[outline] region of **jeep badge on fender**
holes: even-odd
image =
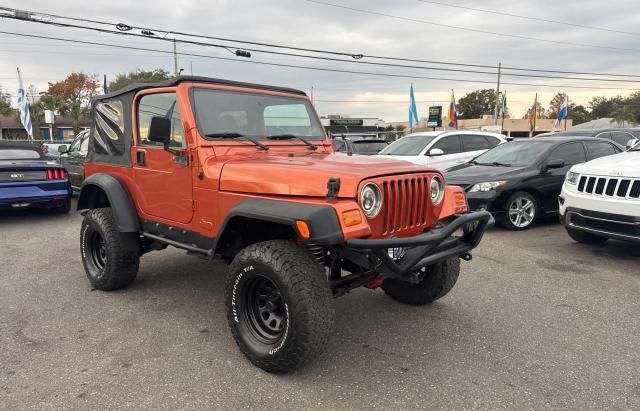
[[[225,302],[229,327],[242,353],[255,365],[272,373],[286,373],[315,358],[327,345],[334,319],[334,299],[357,287],[382,288],[391,298],[407,304],[425,305],[446,295],[458,280],[461,259],[468,260],[492,220],[486,211],[469,212],[462,188],[446,185],[440,171],[398,160],[335,153],[307,94],[298,90],[206,78],[183,76],[164,82],[133,85],[93,100],[93,124],[86,164],[86,178],[80,192],[77,209],[86,210],[81,230],[81,255],[86,274],[94,288],[107,291],[129,286],[137,276],[141,255],[173,246],[210,260],[217,258],[230,264],[225,284]]]

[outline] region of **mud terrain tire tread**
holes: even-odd
[[[137,233],[121,233],[117,229],[111,208],[90,209],[85,215],[81,227],[80,244],[83,263],[88,279],[97,290],[110,291],[126,287],[134,281],[138,273],[140,256],[140,245]],[[103,272],[98,271],[88,260],[90,254],[88,235],[95,230],[99,232],[105,244],[107,259]]]
[[[303,249],[289,241],[274,240],[253,244],[242,250],[234,259],[229,269],[225,284],[225,299],[228,323],[235,341],[243,354],[256,366],[268,372],[280,374],[290,372],[313,360],[326,348],[333,327],[334,317],[333,297],[323,268]],[[270,276],[276,277],[289,309],[290,331],[285,335],[285,339],[281,350],[272,355],[262,355],[248,346],[244,339],[251,335],[235,320],[232,308],[233,292],[239,275],[247,266],[258,264],[271,270]],[[246,277],[250,278],[251,272]]]
[[[386,294],[398,301],[412,305],[426,305],[444,296],[449,293],[456,283],[459,276],[461,263],[459,258],[454,257],[428,267],[422,281],[416,284],[393,279],[384,280],[382,287]]]

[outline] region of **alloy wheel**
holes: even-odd
[[[523,196],[518,196],[511,203],[508,210],[508,217],[513,225],[518,228],[524,228],[530,225],[534,220],[536,211],[534,202],[530,199]]]

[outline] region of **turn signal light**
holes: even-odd
[[[64,180],[66,177],[66,171],[63,169],[48,169],[47,171],[47,175],[49,180]]]
[[[296,226],[298,230],[299,233],[303,238],[308,239],[310,238],[310,231],[308,226],[306,222],[301,220],[297,220],[296,222]]]
[[[360,224],[362,221],[362,217],[360,211],[356,209],[345,211],[342,213],[342,217],[344,225],[348,227]]]
[[[459,214],[464,213],[468,211],[468,207],[464,193],[460,192],[455,192],[454,194],[455,210],[456,214]]]

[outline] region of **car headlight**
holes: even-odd
[[[487,192],[501,187],[505,185],[507,181],[497,181],[493,182],[485,182],[476,184],[473,186],[471,188],[468,192]]]
[[[382,194],[378,186],[374,183],[369,183],[364,186],[361,192],[360,199],[360,204],[364,214],[368,218],[374,218],[378,214],[382,207]]]
[[[568,184],[575,185],[577,184],[580,176],[580,174],[572,171],[567,172],[566,181]]]
[[[438,205],[441,203],[444,196],[444,190],[445,192],[444,184],[441,178],[435,175],[431,180],[430,187],[430,194],[431,200],[434,205]]]

